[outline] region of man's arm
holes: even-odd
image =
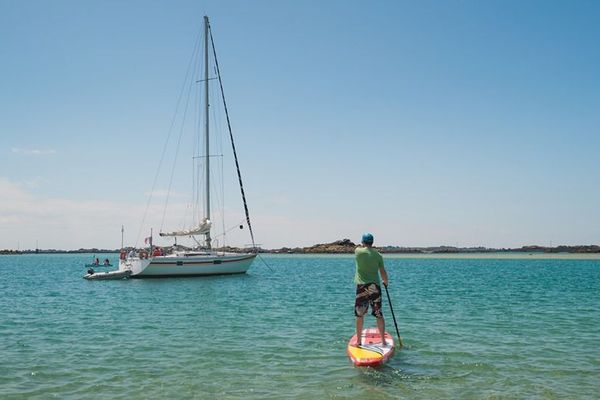
[[[379,270],[383,284],[386,286],[388,285],[388,276],[384,266],[381,266],[379,269]]]

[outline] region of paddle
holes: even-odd
[[[402,348],[403,346],[403,344],[400,336],[399,331],[397,324],[397,323],[393,309],[387,285],[384,284],[385,289],[387,296],[388,301],[396,330],[398,338],[399,343],[399,347]]]

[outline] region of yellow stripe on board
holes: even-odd
[[[348,350],[354,359],[361,359],[359,360],[368,359],[381,359],[384,357],[379,353],[374,351],[356,347],[354,346],[348,346]]]

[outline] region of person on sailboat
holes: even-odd
[[[367,312],[370,305],[372,315],[376,317],[378,330],[381,336],[381,343],[386,346],[385,333],[385,321],[382,312],[382,303],[381,299],[382,293],[380,284],[388,285],[388,277],[384,265],[383,258],[379,252],[373,248],[374,236],[370,233],[366,233],[362,235],[362,244],[355,249],[355,263],[356,267],[354,281],[356,285],[356,292],[354,312],[356,319],[356,327],[357,343],[360,347],[364,320],[364,316]]]

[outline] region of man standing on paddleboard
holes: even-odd
[[[362,235],[362,245],[355,249],[355,257],[356,269],[354,281],[357,285],[356,289],[355,308],[356,324],[357,346],[361,345],[364,317],[370,305],[372,315],[376,317],[382,344],[386,346],[385,333],[385,323],[382,311],[382,301],[381,280],[386,287],[388,283],[388,278],[387,273],[384,267],[383,258],[379,252],[372,247],[374,240],[372,233],[366,233]]]

